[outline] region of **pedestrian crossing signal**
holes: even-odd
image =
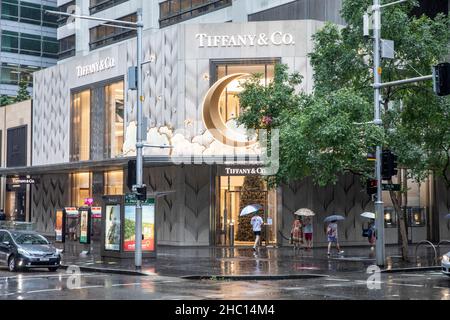
[[[377,180],[373,179],[368,179],[367,182],[367,193],[370,197],[371,196],[377,193],[377,184],[378,186]]]
[[[433,67],[433,88],[435,93],[439,96],[445,96],[450,95],[450,63],[442,63]]]

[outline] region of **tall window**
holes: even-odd
[[[91,189],[92,181],[92,174],[88,172],[84,172],[82,173],[76,173],[71,175],[71,202],[73,206],[83,206],[86,198],[92,198],[92,187]]]
[[[83,161],[90,160],[90,121],[91,99],[91,93],[89,89],[81,92],[75,93],[72,96],[71,134],[71,161]]]
[[[76,3],[75,0],[73,0],[58,7],[58,11],[60,12],[67,13],[75,13],[75,7]],[[68,17],[68,16],[61,15],[58,19],[57,21],[59,27],[64,26],[66,23],[67,25]]]
[[[129,0],[90,0],[90,13],[93,14],[100,11],[105,10],[112,7],[124,2],[128,1]]]
[[[0,66],[0,83],[4,84],[17,85],[19,84],[20,80],[25,80],[28,82],[28,86],[32,87],[33,83],[32,78],[32,74],[40,69],[39,67],[22,65],[18,65],[9,63],[2,63]]]
[[[274,77],[274,67],[275,61],[266,62],[250,61],[247,64],[244,60],[243,62],[227,62],[215,64],[215,81],[229,75],[238,73],[259,74],[261,75],[261,80],[262,84],[267,85]],[[237,96],[242,90],[240,83],[243,80],[236,80],[229,84],[220,99],[219,103],[221,116],[225,123],[235,126],[235,119],[239,116],[240,112],[239,100]]]
[[[76,47],[76,38],[75,34],[70,36],[66,37],[59,40],[59,59],[64,59],[75,55]]]
[[[106,108],[105,113],[106,117],[105,126],[105,158],[113,158],[123,154],[124,132],[124,83],[122,81],[105,86],[105,90],[106,102],[105,100]]]
[[[160,3],[160,26],[163,27],[171,25],[209,13],[232,5],[232,0],[168,0]]]
[[[36,56],[53,58],[57,58],[58,48],[58,41],[54,38],[38,35],[28,34],[24,33],[20,33],[12,31],[3,30],[1,33],[1,51],[8,52],[17,53]]]
[[[27,165],[27,125],[24,126],[7,129],[7,153],[6,157],[7,161],[6,167],[22,167]]]
[[[112,44],[130,38],[135,37],[138,31],[133,30],[118,28],[112,26],[102,25],[98,26],[90,29],[90,49],[92,50]],[[137,22],[137,17],[136,13],[120,18],[119,20],[131,22]]]
[[[104,192],[105,195],[122,195],[123,193],[123,173],[122,169],[117,171],[113,171],[105,172],[104,177],[105,177]]]
[[[24,1],[12,0],[0,0],[1,10],[1,18],[3,19],[15,21],[48,27],[55,28],[57,27],[57,16],[45,14],[45,10],[54,10],[57,8]]]

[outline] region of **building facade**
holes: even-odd
[[[31,166],[32,105],[31,99],[23,102],[0,107],[0,163],[2,168]],[[31,186],[26,180],[26,176],[13,175],[0,178],[0,206],[7,215],[6,219],[14,221],[30,221],[30,192]]]
[[[159,30],[175,24],[197,23],[214,23],[280,20],[313,19],[321,21],[330,21],[338,23],[342,23],[339,13],[342,0],[273,0],[269,1],[265,0],[157,0],[153,1],[139,0],[58,0],[58,7],[61,12],[75,13],[94,17],[135,21],[138,8],[142,9],[144,30]],[[79,55],[86,55],[100,48],[132,38],[136,36],[136,31],[108,27],[97,21],[79,20],[75,21],[62,16],[59,21],[58,38],[60,45],[60,59],[64,60]]]
[[[32,73],[41,69],[49,67],[56,64],[58,57],[58,43],[56,38],[57,30],[57,17],[45,14],[45,10],[56,10],[56,0],[2,0],[0,3],[1,10],[0,23],[0,35],[1,39],[0,54],[0,95],[13,96],[17,94],[21,79],[29,84],[28,90],[31,93],[33,82]]]
[[[236,124],[235,118],[239,115],[239,103],[236,95],[240,90],[240,81],[250,74],[259,73],[265,84],[273,79],[275,63],[281,62],[288,65],[291,71],[298,71],[304,79],[299,89],[309,92],[313,89],[312,72],[307,54],[313,50],[311,37],[328,19],[337,23],[338,9],[335,1],[237,1],[206,14],[200,14],[180,23],[179,10],[173,14],[174,23],[165,22],[166,0],[151,10],[143,5],[144,11],[160,10],[157,29],[146,27],[143,44],[144,56],[143,78],[145,127],[144,137],[151,145],[171,145],[172,149],[145,148],[144,183],[148,186],[149,196],[156,198],[156,224],[158,244],[180,246],[229,245],[232,236],[236,245],[247,245],[251,238],[239,212],[245,204],[258,203],[264,207],[265,238],[269,244],[287,244],[295,211],[303,206],[317,213],[313,220],[316,245],[324,245],[326,241],[322,221],[325,216],[336,212],[347,217],[338,230],[341,242],[347,245],[366,245],[368,240],[362,237],[362,228],[365,221],[359,214],[373,210],[373,204],[359,178],[351,175],[343,176],[334,187],[318,188],[308,179],[271,189],[267,187],[259,174],[263,145]],[[35,73],[32,115],[31,167],[18,166],[2,169],[2,175],[32,178],[39,182],[29,186],[30,219],[41,233],[54,234],[55,210],[70,206],[83,206],[85,198],[94,198],[94,205],[102,205],[102,195],[122,195],[130,192],[127,186],[127,161],[135,156],[136,126],[136,91],[129,89],[128,69],[136,64],[136,39],[132,37],[94,48],[84,47],[88,43],[85,33],[83,47],[76,39],[74,55],[60,61],[58,65]],[[450,212],[450,189],[437,179],[430,179],[421,184],[408,182],[410,191],[403,202],[408,213],[410,242],[415,242],[429,238],[449,239],[450,226],[444,222],[444,215]],[[385,215],[387,243],[398,243],[398,228],[387,194]],[[135,1],[107,1],[112,7],[100,10],[88,1],[83,1],[98,16],[110,10],[122,14],[129,14],[122,6],[130,6]],[[200,1],[205,8],[223,1]],[[293,20],[279,19],[289,11]],[[90,32],[94,25],[75,32]],[[233,224],[235,233],[229,235]]]

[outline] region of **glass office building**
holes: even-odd
[[[37,1],[35,0],[24,1],[18,0],[1,0],[0,5],[1,14],[0,17],[0,37],[1,41],[0,52],[0,95],[15,96],[17,93],[20,81],[25,81],[28,85],[31,94],[33,80],[32,78],[33,72],[56,64],[58,56],[58,42],[56,38],[57,18],[56,16],[45,14],[44,10],[56,10],[56,0]]]

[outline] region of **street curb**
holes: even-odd
[[[387,269],[381,270],[381,273],[389,273],[408,272],[427,271],[437,270],[441,270],[442,267],[440,266],[431,266],[427,267],[417,267],[403,268],[391,269]]]
[[[59,267],[63,269],[67,269],[71,266],[75,266],[78,267],[81,271],[94,272],[104,273],[113,274],[127,275],[140,276],[150,276],[150,274],[145,273],[137,271],[118,269],[110,269],[106,268],[90,267],[82,266],[74,264],[75,265],[62,265]]]
[[[322,278],[326,278],[330,277],[329,275],[313,274],[300,274],[296,275],[198,275],[180,276],[180,278],[187,280],[197,280],[228,281],[226,280],[233,281],[242,281],[261,280],[259,281],[268,280],[284,280],[301,279]]]

